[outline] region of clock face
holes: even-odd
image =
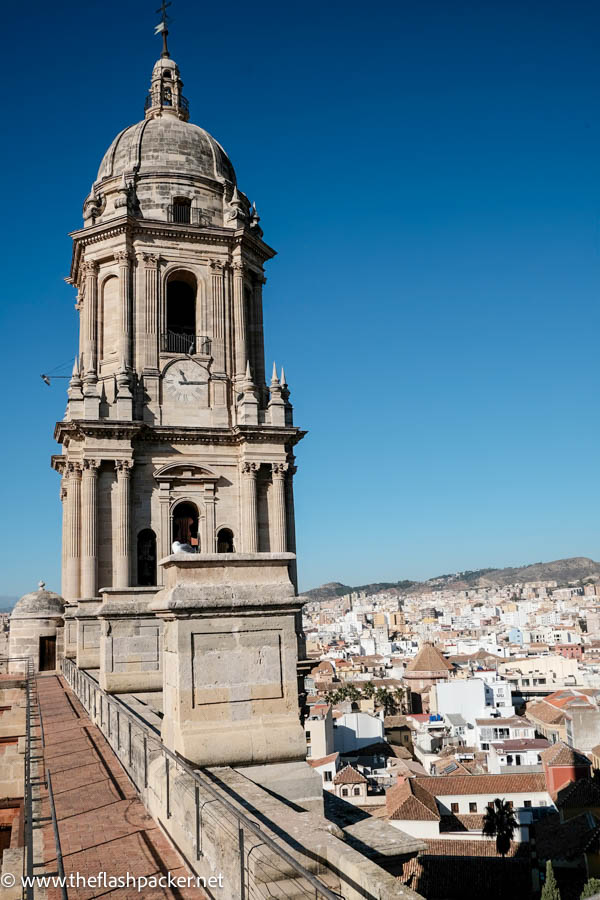
[[[176,362],[170,366],[164,377],[164,389],[171,398],[180,403],[199,403],[205,395],[208,382],[208,373],[206,369],[192,360],[188,359]]]

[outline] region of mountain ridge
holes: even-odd
[[[547,562],[539,562],[519,567],[487,568],[437,576],[422,582],[407,580],[395,582],[377,582],[365,585],[352,586],[339,582],[330,582],[304,592],[301,596],[313,601],[321,602],[353,592],[365,592],[368,596],[387,591],[398,593],[414,593],[425,590],[436,591],[446,589],[465,590],[539,581],[556,581],[560,587],[579,581],[600,581],[600,563],[586,557],[571,557]]]

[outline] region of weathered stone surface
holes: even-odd
[[[305,739],[298,717],[296,668],[297,658],[295,615],[301,607],[289,578],[289,554],[179,554],[160,561],[166,573],[166,585],[149,606],[164,620],[164,718],[162,732],[166,745],[199,765],[246,764],[305,760]]]

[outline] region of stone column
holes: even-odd
[[[81,581],[81,595],[86,598],[95,597],[97,592],[97,489],[98,461],[86,458],[83,463],[81,499],[82,503],[82,542]]]
[[[212,301],[213,305],[212,314],[213,323],[212,342],[212,354],[214,358],[214,372],[225,373],[225,330],[224,292],[223,275],[223,263],[219,260],[211,260],[210,265],[211,269]]]
[[[96,367],[97,363],[97,288],[99,265],[94,259],[84,262],[85,279],[86,277],[83,314],[84,324],[84,340],[83,344],[84,364],[84,381],[89,381],[90,377],[94,383],[97,379]]]
[[[243,551],[249,553],[258,553],[257,501],[256,483],[258,464],[254,462],[244,462],[242,468],[242,488],[241,492],[242,502],[242,529]]]
[[[67,567],[66,563],[69,527],[68,514],[69,510],[68,499],[68,476],[66,467],[62,469],[60,496],[62,507],[62,549],[61,572],[61,595],[66,598],[68,591]]]
[[[130,281],[130,265],[131,259],[129,250],[116,251],[115,256],[119,264],[119,275],[121,319],[119,358],[119,364],[127,370],[131,369],[131,304]]]
[[[243,381],[245,377],[247,354],[246,320],[245,311],[244,288],[244,266],[239,262],[233,263],[233,279],[235,338],[235,380]]]
[[[81,464],[76,462],[69,462],[68,466],[67,521],[66,572],[66,586],[65,599],[73,600],[80,598],[80,566],[81,544]]]
[[[287,465],[286,463],[272,463],[273,497],[272,507],[273,515],[273,520],[270,532],[271,552],[287,552],[285,484]]]
[[[293,477],[296,473],[297,469],[292,462],[288,466],[285,485],[286,499],[286,514],[287,548],[289,552],[296,554],[295,515],[293,485]],[[297,563],[295,559],[290,566],[290,577],[295,588],[298,592],[297,567]]]
[[[83,384],[83,418],[94,419],[99,418],[100,398],[97,388],[97,332],[98,304],[97,300],[98,274],[99,267],[96,261],[91,260],[84,263],[84,268],[86,275],[86,282],[84,302],[84,316],[85,330],[83,360],[84,365]]]
[[[115,536],[115,555],[116,559],[115,576],[115,588],[129,587],[130,571],[130,476],[132,460],[117,460],[115,466],[117,477],[117,510]]]
[[[204,488],[205,518],[206,520],[205,529],[206,527],[205,544],[200,548],[202,552],[209,553],[213,553],[217,552],[216,530],[216,511],[215,507],[216,503],[215,491],[215,487],[214,483],[205,483]]]

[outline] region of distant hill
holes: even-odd
[[[0,595],[0,612],[10,612],[19,598],[15,596]]]
[[[579,581],[600,582],[600,563],[585,557],[574,557],[545,563],[541,562],[521,567],[511,567],[500,569],[492,568],[468,571],[438,576],[423,582],[405,581],[375,583],[367,585],[351,586],[336,582],[329,583],[303,593],[303,597],[316,602],[323,602],[338,596],[360,591],[372,595],[382,592],[412,593],[424,590],[436,591],[446,589],[464,590],[538,581],[556,581],[560,587]]]

